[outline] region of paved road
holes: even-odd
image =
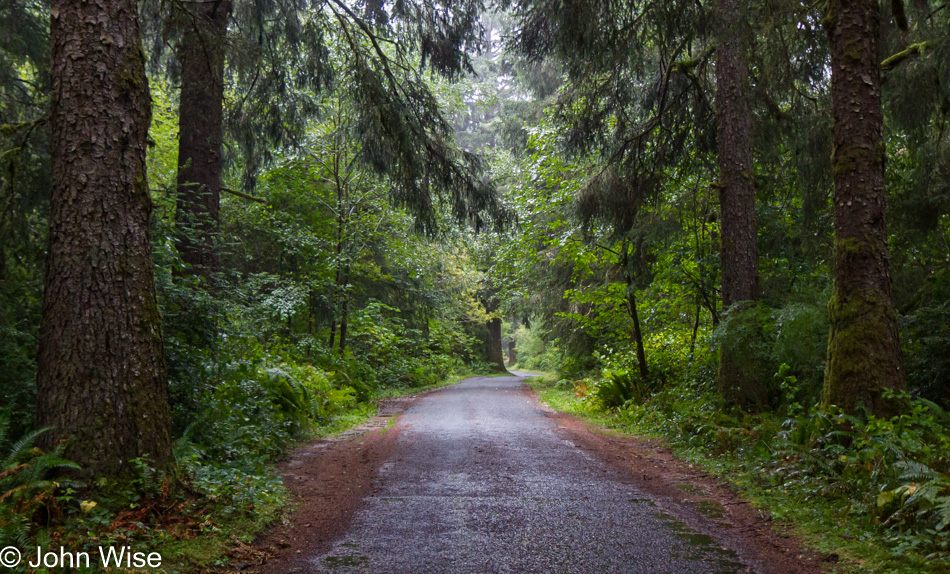
[[[346,535],[326,555],[314,556],[309,563],[312,572],[420,574],[517,573],[728,573],[752,571],[710,537],[694,532],[657,508],[650,498],[627,483],[610,467],[557,434],[557,424],[538,409],[521,389],[522,377],[476,377],[421,399],[402,415],[402,429],[391,458],[380,468],[374,495],[366,499]]]

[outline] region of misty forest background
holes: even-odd
[[[683,457],[721,475],[777,521],[792,523],[812,546],[834,555],[842,571],[937,572],[950,567],[950,135],[950,4],[937,0],[654,0],[461,0],[142,0],[5,0],[0,15],[0,546],[116,540],[158,544],[183,571],[224,566],[233,537],[248,541],[279,514],[286,497],[271,465],[297,442],[350,427],[373,413],[375,400],[509,367],[544,372],[534,388],[555,407],[642,436],[662,437]]]

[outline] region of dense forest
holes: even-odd
[[[4,0],[0,13],[0,546],[85,545],[90,538],[163,544],[188,570],[220,559],[234,533],[249,540],[278,514],[286,499],[271,466],[300,441],[345,429],[372,414],[376,399],[516,367],[546,374],[534,388],[558,407],[641,436],[663,437],[681,456],[725,477],[776,519],[790,521],[856,571],[935,572],[950,566],[950,6],[939,0],[689,0],[398,0],[209,0],[197,3],[168,0]]]

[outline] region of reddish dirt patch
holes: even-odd
[[[701,533],[714,536],[736,552],[746,562],[755,566],[758,572],[784,574],[809,574],[827,571],[837,559],[837,555],[823,555],[805,548],[787,525],[772,522],[768,515],[756,509],[732,490],[726,483],[679,459],[659,440],[645,440],[620,434],[579,420],[573,416],[553,411],[541,402],[531,389],[525,385],[524,392],[558,424],[558,433],[620,470],[629,482],[655,498],[662,509]]]
[[[232,566],[241,571],[265,574],[284,574],[305,570],[305,559],[329,550],[333,541],[346,531],[363,498],[372,495],[373,482],[380,465],[388,459],[400,429],[399,423],[387,428],[392,419],[407,408],[418,396],[407,396],[381,402],[378,409],[379,414],[361,427],[332,438],[315,441],[299,448],[278,468],[289,491],[292,508],[285,521],[255,543],[253,558],[244,562],[232,559]]]

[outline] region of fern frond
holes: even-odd
[[[22,455],[24,451],[31,447],[37,438],[44,433],[52,429],[54,427],[47,427],[30,432],[17,441],[13,444],[8,453],[4,462],[4,467],[8,467],[16,463]]]
[[[16,475],[19,471],[28,466],[26,463],[24,463],[8,468],[0,473],[0,484],[5,479],[11,476]]]
[[[944,496],[939,503],[935,505],[934,510],[938,518],[938,522],[935,528],[937,531],[941,531],[949,525],[950,525],[950,496]]]
[[[30,518],[24,514],[13,514],[8,517],[8,521],[4,524],[0,525],[0,545],[6,546],[10,545],[22,548],[30,546],[31,540],[31,534],[30,530],[31,526]]]
[[[934,402],[924,398],[919,398],[916,400],[923,404],[936,415],[939,420],[946,426],[950,426],[950,413]]]
[[[0,497],[0,503],[3,503],[6,499],[14,497],[18,492],[27,490],[28,484],[21,484],[3,493]]]
[[[900,476],[901,480],[924,483],[937,481],[947,476],[917,461],[902,461],[896,465],[905,469]]]

